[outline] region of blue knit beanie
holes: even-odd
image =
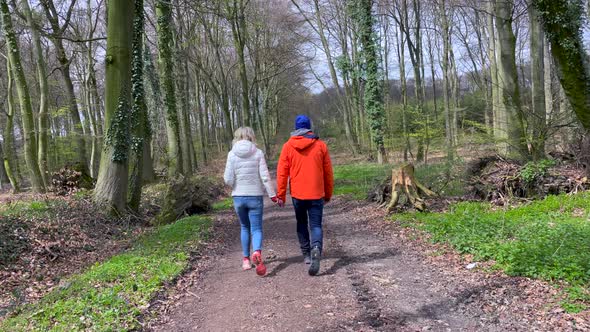
[[[311,122],[309,118],[307,116],[303,115],[299,115],[296,117],[295,124],[295,130],[304,129],[311,129]]]

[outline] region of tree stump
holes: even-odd
[[[392,171],[391,199],[387,207],[387,212],[390,213],[398,203],[401,196],[405,195],[409,203],[418,211],[423,211],[427,208],[423,198],[436,196],[437,194],[427,188],[416,180],[415,175],[415,170],[413,164],[404,164],[398,169]]]

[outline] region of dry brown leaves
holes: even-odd
[[[84,268],[98,261],[102,261],[128,247],[131,239],[142,233],[144,228],[137,220],[127,219],[116,219],[109,217],[89,200],[43,195],[43,199],[50,203],[49,213],[36,216],[13,216],[11,221],[20,223],[25,233],[23,235],[27,242],[27,249],[20,253],[14,262],[4,265],[0,264],[0,317],[17,305],[37,300],[60,284],[63,278]],[[4,195],[0,197],[4,202],[18,200],[22,201],[39,200],[39,195],[19,194],[21,195]]]

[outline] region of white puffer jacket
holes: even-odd
[[[232,196],[263,196],[265,189],[268,196],[272,198],[276,195],[275,189],[272,183],[263,152],[257,148],[255,144],[247,140],[240,140],[234,144],[232,149],[228,154],[224,176],[225,183],[232,187]]]

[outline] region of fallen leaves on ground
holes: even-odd
[[[20,241],[17,249],[6,245],[0,246],[0,251],[19,250],[12,259],[0,263],[0,318],[18,305],[38,300],[53,289],[64,284],[64,278],[98,261],[104,260],[130,246],[130,241],[143,231],[141,223],[133,217],[119,219],[110,217],[86,198],[58,197],[51,195],[40,195],[22,194],[18,195],[1,195],[0,199],[7,204],[14,202],[24,202],[45,201],[48,207],[46,211],[30,214],[25,213],[9,216],[0,215],[0,226],[9,224],[12,230],[19,235],[11,239]],[[3,252],[1,257],[7,256],[11,253]]]

